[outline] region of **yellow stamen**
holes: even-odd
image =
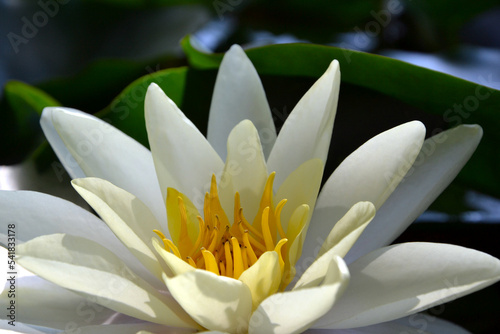
[[[174,253],[177,257],[182,258],[180,253],[178,249],[172,241],[168,239],[163,239],[163,241],[166,245],[170,249],[172,253]]]
[[[245,231],[244,235],[243,233],[243,240],[245,247],[246,247],[248,256],[250,261],[250,265],[252,265],[257,262],[258,259],[253,250],[253,248],[250,244],[248,233],[248,231]]]
[[[289,239],[281,239],[276,246],[275,249],[279,256],[279,262],[282,276],[284,272],[284,270],[285,265],[282,254],[281,249],[285,244],[288,240]]]
[[[227,240],[224,245],[224,249],[226,264],[226,274],[228,277],[232,277],[233,275],[233,264],[230,248],[229,242]]]
[[[220,272],[221,276],[227,276],[226,273],[224,263],[225,262],[221,261],[219,262]]]
[[[218,275],[220,275],[218,266],[214,256],[212,253],[206,250],[202,250],[202,254],[205,262],[206,271],[207,270],[214,273]]]
[[[283,208],[287,201],[287,199],[282,199],[278,204],[275,213],[276,221],[279,234],[282,239],[287,237],[286,236],[286,235],[281,224],[281,212]]]
[[[262,227],[262,231],[267,252],[268,251],[270,251],[274,249],[274,243],[271,234],[269,224],[269,207],[266,207],[263,212],[262,215],[262,221],[261,219]]]
[[[231,237],[231,242],[233,250],[234,268],[234,278],[238,279],[241,274],[242,274],[244,270],[242,256],[241,249],[238,241],[235,237]]]
[[[240,209],[239,212],[239,217],[242,223],[246,229],[247,229],[252,233],[258,238],[262,240],[263,240],[263,235],[248,222],[243,215],[243,209]]]
[[[189,264],[195,268],[197,268],[196,264],[193,259],[189,256],[186,258]]]
[[[286,201],[285,199],[279,202],[275,209],[273,201],[273,182],[275,173],[271,173],[268,178],[260,203],[258,213],[251,225],[244,216],[240,201],[240,194],[236,191],[234,201],[233,224],[230,224],[226,214],[222,208],[219,197],[215,175],[211,179],[210,191],[205,194],[203,218],[197,215],[199,229],[196,234],[189,236],[189,232],[196,232],[191,225],[191,218],[187,214],[187,208],[192,206],[187,197],[173,189],[167,208],[176,214],[170,216],[174,218],[168,224],[181,224],[174,227],[179,236],[175,243],[167,239],[163,233],[157,230],[153,231],[163,240],[164,248],[190,264],[194,268],[205,269],[216,274],[238,279],[244,271],[256,263],[261,255],[268,251],[276,251],[279,255],[279,264],[282,275],[288,264],[288,255],[286,247],[287,237],[280,220],[280,216]],[[295,231],[294,225],[291,230]],[[188,207],[184,204],[188,202]]]

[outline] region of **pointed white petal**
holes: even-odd
[[[161,227],[149,209],[135,196],[105,180],[96,178],[73,179],[72,184],[75,189],[100,216],[114,233],[128,248],[133,255],[138,258],[145,267],[159,279],[161,280],[162,267],[160,265],[151,241],[155,234],[152,230],[161,230]]]
[[[225,55],[219,69],[216,81],[210,109],[207,137],[210,142],[222,159],[226,159],[226,141],[230,132],[240,121],[247,119],[251,121],[257,129],[262,143],[264,153],[267,158],[276,138],[276,131],[271,113],[261,81],[253,65],[239,45],[233,45]]]
[[[40,326],[55,328],[65,330],[69,323],[74,327],[103,323],[108,318],[116,312],[107,308],[40,278],[35,276],[30,277],[16,277],[15,282],[15,288],[10,292],[10,283],[8,280],[6,288],[0,296],[0,306],[2,310],[8,309],[10,301],[14,300],[15,321]],[[0,313],[0,318],[5,318],[7,312]],[[7,296],[11,294],[10,298]]]
[[[106,248],[88,239],[61,234],[41,236],[17,247],[17,251],[19,264],[43,278],[64,288],[69,289],[98,303],[116,311],[139,319],[172,326],[192,328],[196,325],[192,321],[172,298],[161,294],[146,282],[137,276],[117,257]]]
[[[209,188],[212,174],[220,175],[224,165],[221,159],[195,125],[182,113],[171,99],[167,97],[160,87],[155,84],[151,84],[148,89],[145,101],[145,115],[149,141],[162,194],[165,203],[168,186],[174,188],[189,197],[200,212],[203,207],[204,192]]]
[[[235,192],[239,192],[241,202],[245,216],[252,220],[258,212],[260,202],[268,176],[266,164],[256,127],[250,121],[246,120],[237,124],[231,132],[227,140],[227,145],[228,155],[222,176],[218,186],[221,202],[226,213],[230,218],[234,208],[234,200]]]
[[[441,133],[426,140],[423,145],[422,149],[413,166],[392,194],[377,212],[376,216],[347,255],[346,262],[350,263],[365,254],[373,250],[386,245],[393,241],[401,233],[427,208],[455,177],[474,152],[482,136],[482,128],[476,125],[462,125],[455,128]]]
[[[151,209],[160,223],[166,226],[166,214],[160,195],[161,193],[156,179],[154,166],[150,151],[133,139],[107,123],[91,115],[73,109],[56,107],[52,108],[45,108],[42,114],[41,125],[47,138],[53,147],[61,162],[73,178],[91,176],[105,179],[135,195]]]
[[[277,172],[275,185],[277,189],[291,172],[300,166],[304,162],[314,158],[318,158],[326,162],[329,147],[333,128],[333,124],[336,113],[340,83],[340,73],[338,61],[334,60],[326,71],[300,100],[289,116],[281,129],[275,144],[269,156],[268,163],[268,170]]]
[[[314,327],[323,328],[349,328],[366,326],[407,316],[436,305],[441,304],[478,290],[494,283],[500,279],[500,261],[492,256],[473,250],[453,245],[428,243],[405,243],[382,248],[365,255],[349,266],[351,281],[344,295],[325,316],[316,323]]]
[[[373,204],[369,202],[358,202],[337,222],[326,238],[318,255],[320,256],[330,249],[335,248],[335,254],[343,258],[355,243],[366,228],[375,216],[375,208]]]
[[[321,285],[314,287],[305,287],[295,290],[272,295],[261,303],[257,310],[253,313],[249,323],[249,334],[265,334],[269,333],[280,334],[288,334],[299,333],[310,327],[313,322],[327,312],[341,295],[348,283],[349,279],[349,273],[347,267],[341,258],[337,257],[330,260],[326,267],[328,268]]]
[[[148,272],[138,260],[120,241],[107,226],[104,222],[91,213],[72,203],[62,199],[41,193],[26,191],[0,191],[0,216],[8,223],[15,223],[16,242],[21,243],[39,236],[57,233],[64,233],[88,238],[111,249],[134,271],[150,282],[159,281],[151,275],[147,276]],[[0,230],[0,242],[6,244],[8,230]]]
[[[244,333],[247,329],[249,316],[252,310],[252,299],[250,291],[244,283],[238,280],[222,276],[218,276],[205,270],[195,270],[170,278],[164,276],[167,287],[175,299],[192,318],[205,328],[216,331],[226,331],[232,333]]]
[[[294,288],[295,289],[305,286],[314,286],[318,284],[323,280],[326,273],[327,265],[332,259],[337,256],[342,258],[356,241],[359,236],[374,216],[375,214],[375,209],[372,203],[368,202],[359,202],[350,209],[346,214],[335,226],[327,237],[318,255],[318,257],[306,270],[301,276]],[[297,268],[300,270],[304,268]]]
[[[362,201],[372,202],[377,210],[383,204],[411,167],[421,148],[425,134],[425,127],[418,120],[395,127],[372,138],[345,159],[329,178],[323,188],[318,198],[303,251],[303,259],[315,258],[315,254],[334,225],[355,203]]]

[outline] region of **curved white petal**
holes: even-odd
[[[210,108],[207,137],[210,142],[222,159],[226,159],[226,141],[230,132],[240,121],[247,119],[251,121],[257,129],[262,143],[264,153],[267,158],[276,138],[276,131],[271,113],[261,81],[253,65],[239,45],[233,45],[225,55],[219,69],[215,85]]]
[[[19,264],[43,278],[64,288],[69,289],[100,304],[116,311],[139,319],[172,326],[195,328],[196,324],[191,320],[174,300],[168,296],[161,294],[146,282],[137,276],[117,257],[106,248],[88,239],[61,234],[41,236],[19,246],[17,250]]]
[[[358,202],[337,222],[326,238],[318,255],[320,256],[330,249],[335,248],[335,254],[343,258],[355,243],[366,228],[375,216],[375,206],[370,202]]]
[[[376,216],[347,255],[346,262],[350,263],[366,253],[390,243],[401,233],[427,208],[455,177],[474,152],[482,136],[482,128],[476,125],[462,125],[455,128],[441,133],[426,140],[423,145],[420,153],[410,170],[395,190],[377,212]]]
[[[41,125],[46,136],[61,162],[73,178],[91,176],[105,179],[135,195],[150,208],[159,222],[166,227],[166,214],[160,195],[161,194],[155,174],[154,164],[150,151],[133,139],[107,123],[91,115],[73,109],[54,107],[44,109],[41,119]]]
[[[395,127],[372,138],[345,159],[329,178],[323,187],[317,201],[303,250],[303,259],[315,258],[315,254],[334,225],[355,203],[362,201],[368,201],[374,204],[377,210],[389,196],[410,168],[418,154],[424,140],[425,128],[421,122],[414,121]]]
[[[133,255],[138,258],[144,266],[160,280],[163,271],[155,252],[151,240],[155,235],[154,230],[161,230],[161,227],[147,206],[146,206],[135,196],[105,180],[96,178],[73,179],[72,184],[75,189],[100,216],[115,234],[128,248]]]
[[[69,325],[75,327],[87,325],[99,324],[104,322],[116,312],[93,302],[72,292],[38,277],[34,276],[29,277],[16,277],[14,281],[16,287],[11,290],[10,285],[11,282],[7,281],[6,288],[0,296],[0,306],[3,312],[0,314],[0,318],[5,319],[8,312],[8,308],[11,300],[15,302],[14,306],[15,316],[15,323],[19,322],[34,325],[60,329],[64,330]]]
[[[166,285],[174,298],[192,318],[205,328],[216,331],[224,331],[232,333],[245,333],[247,329],[249,317],[252,310],[252,298],[249,288],[242,282],[238,280],[222,276],[218,276],[205,270],[195,270],[170,278],[164,276]]]
[[[500,261],[492,256],[473,250],[453,245],[428,243],[405,243],[382,248],[365,255],[350,265],[351,281],[343,296],[326,315],[314,325],[318,328],[349,328],[366,326],[407,316],[436,305],[444,303],[480,289],[492,284],[500,279]]]
[[[76,205],[63,199],[40,193],[28,191],[0,191],[0,216],[7,224],[15,223],[16,243],[22,243],[39,236],[57,233],[64,233],[88,238],[109,248],[134,271],[153,284],[158,281],[151,275],[147,276],[148,272],[138,260],[122,243],[104,223],[96,216]],[[6,244],[8,230],[0,230],[0,242]]]
[[[356,241],[359,236],[371,220],[375,214],[375,209],[372,203],[368,202],[359,202],[350,209],[346,214],[335,226],[327,237],[317,257],[305,271],[295,285],[294,289],[304,286],[316,285],[323,280],[326,273],[327,265],[331,259],[337,256],[342,258]],[[297,268],[301,271],[304,268]],[[308,261],[302,262],[307,263]]]
[[[349,278],[349,272],[343,260],[340,257],[330,258],[322,285],[311,287],[302,287],[296,290],[289,291],[272,295],[263,301],[252,315],[249,324],[249,334],[266,334],[270,333],[279,334],[288,334],[299,333],[308,328],[317,319],[327,312],[342,294],[348,284]]]
[[[325,72],[315,83],[297,104],[288,117],[280,131],[277,139],[268,159],[268,171],[277,171],[275,189],[279,187],[289,174],[306,161],[316,158],[326,161],[330,143],[337,106],[340,83],[340,73],[338,61],[334,60]]]
[[[228,153],[222,176],[218,186],[221,203],[226,213],[230,218],[234,208],[234,201],[235,191],[239,192],[241,204],[243,208],[245,216],[252,220],[258,212],[261,198],[264,190],[268,175],[265,159],[257,130],[253,124],[249,120],[244,120],[237,124],[232,130],[227,139],[227,147]]]
[[[206,139],[191,121],[182,113],[171,99],[166,96],[159,86],[153,83],[148,88],[145,101],[145,115],[149,141],[157,175],[164,201],[166,201],[167,188],[172,187],[184,194],[191,199],[201,213],[203,206],[204,193],[209,189],[212,174],[218,175],[223,171],[224,163]]]

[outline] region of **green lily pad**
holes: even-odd
[[[497,146],[500,142],[500,112],[500,91],[445,74],[413,65],[397,60],[377,55],[332,47],[308,44],[283,44],[253,48],[246,51],[260,75],[267,75],[312,78],[317,78],[323,73],[334,58],[340,62],[342,82],[395,99],[412,108],[416,108],[425,113],[432,115],[440,121],[443,130],[464,123],[481,125],[484,130],[484,137],[475,154],[460,174],[458,180],[469,186],[496,196],[500,196],[500,157],[497,153]],[[217,69],[224,55],[219,53],[209,54],[197,50],[191,43],[189,37],[183,40],[182,44],[192,66],[199,69]],[[492,80],[491,76],[480,79],[487,85]],[[440,129],[434,127],[432,132]]]

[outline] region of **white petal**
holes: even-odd
[[[151,241],[155,234],[152,230],[161,230],[161,227],[149,209],[135,196],[105,180],[97,178],[85,178],[72,180],[73,187],[101,217],[115,234],[128,248],[134,256],[138,258],[148,270],[161,280],[162,267],[160,265]]]
[[[212,147],[192,122],[182,113],[171,99],[167,97],[160,87],[155,84],[151,84],[148,89],[145,101],[145,115],[149,141],[161,190],[165,201],[168,187],[172,187],[184,194],[191,199],[201,213],[203,206],[204,194],[209,187],[212,174],[219,175],[222,171],[224,164]]]
[[[316,260],[311,259],[312,263],[301,276],[294,288],[295,289],[304,286],[314,286],[323,280],[327,269],[327,265],[333,258],[337,256],[342,258],[356,241],[359,236],[374,216],[375,212],[373,204],[369,202],[359,202],[350,209],[346,214],[335,226],[327,237],[320,251]],[[305,268],[296,268],[301,271]],[[302,262],[308,264],[308,261]]]
[[[129,334],[144,333],[161,334],[165,333],[172,334],[183,334],[194,333],[194,331],[190,329],[186,329],[166,327],[162,325],[155,324],[149,323],[133,323],[129,324],[106,325],[94,326],[90,326],[80,327],[75,329],[75,333],[82,334]]]
[[[337,222],[326,238],[318,255],[320,256],[330,249],[334,248],[334,254],[343,258],[355,243],[366,228],[375,216],[375,208],[373,204],[369,202],[358,202]]]
[[[172,326],[192,328],[196,325],[191,320],[172,299],[161,294],[146,282],[137,276],[122,262],[112,253],[101,245],[87,239],[61,234],[54,234],[36,238],[17,247],[17,251],[19,264],[43,278],[62,287],[69,289],[93,300],[97,303],[119,312],[139,319]]]
[[[427,208],[455,177],[474,152],[482,136],[482,129],[476,125],[462,125],[453,129],[441,133],[426,140],[423,145],[422,149],[413,166],[395,190],[378,211],[374,219],[346,257],[346,262],[350,263],[366,253],[390,243],[401,233]]]
[[[75,327],[102,323],[116,312],[97,304],[70,291],[35,276],[29,277],[15,278],[15,288],[10,291],[10,283],[12,282],[7,281],[6,288],[0,296],[0,306],[2,311],[10,308],[10,301],[14,301],[15,321],[40,326],[55,328],[64,330],[69,325]],[[0,314],[0,318],[5,318],[7,311]],[[11,297],[7,297],[10,293]]]
[[[395,127],[372,138],[345,159],[329,178],[323,187],[317,201],[303,250],[303,259],[315,258],[315,254],[334,225],[355,203],[362,201],[372,202],[377,210],[389,196],[409,169],[420,151],[425,135],[425,127],[418,120]]]
[[[221,202],[226,213],[230,218],[234,208],[234,200],[235,192],[239,192],[241,202],[245,216],[252,221],[259,209],[260,202],[268,176],[266,164],[256,127],[250,121],[246,120],[237,124],[231,132],[227,140],[227,146],[228,154],[221,179],[218,186]]]
[[[205,270],[196,270],[187,272],[169,279],[165,277],[165,281],[169,290],[172,295],[190,316],[202,326],[210,330],[219,331],[224,331],[232,333],[245,333],[248,325],[248,321],[252,308],[252,299],[250,291],[244,283],[238,280],[222,276],[218,276]]]
[[[130,252],[101,220],[91,213],[72,203],[62,199],[41,193],[26,191],[0,191],[0,215],[8,224],[15,223],[16,242],[21,243],[42,235],[58,233],[64,233],[88,238],[111,249],[136,273],[147,273],[143,265]],[[0,242],[6,245],[8,229],[0,230]],[[140,275],[149,282],[158,281],[152,276]]]
[[[276,189],[281,185],[288,175],[306,161],[314,158],[318,158],[326,162],[329,147],[333,128],[333,124],[336,113],[340,83],[340,73],[338,61],[334,60],[326,71],[300,100],[289,116],[281,129],[275,144],[269,156],[268,163],[268,171],[277,171],[276,180]]]
[[[222,159],[226,159],[226,141],[230,132],[240,121],[247,119],[251,121],[257,129],[262,143],[264,153],[267,158],[276,138],[276,131],[271,113],[261,81],[253,65],[239,45],[233,45],[225,55],[219,69],[216,81],[210,109],[207,136],[208,140],[216,150]]]
[[[471,334],[470,332],[454,324],[427,314],[419,313],[411,316],[391,321],[364,327],[348,329],[311,329],[305,332],[305,334],[389,334],[467,334]]]
[[[444,303],[480,289],[492,284],[500,279],[500,261],[484,253],[454,245],[427,243],[405,243],[382,248],[365,255],[349,266],[352,278],[350,283],[344,295],[327,314],[316,323],[314,327],[323,328],[349,328],[366,326],[407,316],[436,305]]]
[[[157,180],[154,176],[155,171],[152,157],[150,151],[133,139],[107,123],[91,115],[73,109],[56,107],[54,108],[45,108],[42,114],[41,124],[45,134],[61,162],[73,178],[91,176],[105,179],[135,195],[151,209],[158,221],[166,227],[166,215]]]
[[[323,282],[320,286],[304,288],[286,292],[275,294],[264,300],[253,314],[250,320],[249,334],[262,334],[273,333],[277,334],[281,333],[286,334],[299,333],[306,329],[317,319],[327,312],[341,295],[348,283],[349,279],[349,273],[347,267],[341,258],[337,257],[330,260]]]

